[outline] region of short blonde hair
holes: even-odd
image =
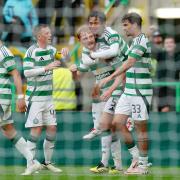
[[[33,30],[33,34],[36,39],[38,35],[41,30],[41,29],[49,27],[47,28],[49,28],[51,27],[45,24],[40,24],[36,26],[35,26]]]
[[[84,25],[80,26],[77,30],[77,33],[76,34],[78,39],[80,40],[81,36],[82,31],[83,32],[87,32],[88,34],[88,32],[92,33],[88,26],[89,25]]]

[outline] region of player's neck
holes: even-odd
[[[141,30],[138,29],[134,32],[133,37],[134,38],[138,36],[142,33]]]
[[[47,44],[46,44],[42,42],[39,42],[37,43],[40,48],[45,49],[47,48]]]

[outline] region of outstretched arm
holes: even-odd
[[[110,47],[109,45],[109,49],[97,52],[91,52],[90,54],[91,58],[95,59],[97,58],[104,59],[108,59],[114,57],[116,57],[118,55],[119,47],[119,43],[116,43],[112,44]]]
[[[25,77],[34,77],[42,74],[46,72],[47,71],[48,71],[58,68],[60,65],[61,64],[60,61],[55,61],[46,66],[42,68],[33,69],[25,70],[24,69],[24,73]]]

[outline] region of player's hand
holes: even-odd
[[[105,86],[111,79],[109,75],[108,77],[105,78],[100,81],[99,86],[101,88]]]
[[[17,103],[16,101],[17,107],[19,112],[25,112],[26,110],[26,106],[24,98],[20,99],[17,99]]]
[[[61,61],[55,61],[51,63],[46,66],[45,67],[45,71],[47,71],[55,69],[59,67],[61,63],[59,62]]]
[[[77,65],[76,64],[72,64],[69,68],[70,71],[72,72],[76,72],[77,70]]]
[[[69,49],[67,48],[62,48],[61,51],[61,53],[64,59],[65,58],[68,56],[69,56]]]
[[[100,100],[105,101],[106,101],[111,97],[112,93],[112,91],[108,90],[107,90],[100,96]]]
[[[93,87],[91,95],[93,99],[99,99],[100,95],[100,88],[98,84],[97,84]]]

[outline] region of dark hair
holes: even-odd
[[[100,11],[93,11],[89,14],[88,18],[88,22],[90,18],[93,17],[99,18],[99,19],[102,23],[106,21],[106,17],[104,13]]]
[[[167,39],[173,39],[175,43],[175,37],[172,35],[166,35],[164,39],[164,40]]]
[[[137,24],[140,28],[142,25],[142,19],[140,15],[136,13],[132,12],[132,13],[125,14],[122,19],[122,23],[123,22],[127,20],[132,24],[137,23]]]

